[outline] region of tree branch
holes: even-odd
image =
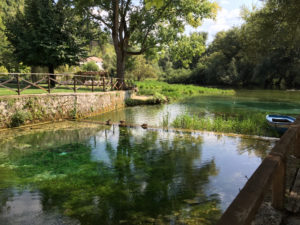
[[[111,29],[112,29],[112,28],[111,24],[110,24],[106,22],[105,21],[100,15],[98,16],[99,15],[95,15],[88,10],[87,9],[87,13],[93,18],[100,21],[101,22],[106,26]]]

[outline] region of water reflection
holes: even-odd
[[[264,150],[273,143],[249,139],[245,141],[244,139],[208,134],[193,134],[157,131],[147,131],[140,129],[120,128],[112,126],[111,128],[103,127],[85,129],[38,132],[28,135],[21,136],[16,139],[2,144],[0,152],[0,224],[39,224],[32,221],[38,221],[42,224],[48,224],[52,221],[58,224],[214,224],[222,212],[232,200],[246,181],[244,176],[250,176],[261,161]],[[257,142],[262,142],[256,145],[260,150],[255,152],[250,146]]]
[[[162,126],[164,120],[169,119],[169,126],[173,120],[179,115],[187,113],[193,115],[214,117],[212,116],[222,114],[231,115],[254,113],[268,113],[281,114],[296,115],[300,114],[300,106],[299,102],[300,96],[300,92],[276,91],[269,91],[257,90],[253,91],[249,90],[236,91],[236,95],[232,96],[197,96],[185,99],[181,101],[167,105],[155,106],[146,106],[130,107],[90,118],[90,119],[105,121],[109,119],[115,122],[122,120],[124,120],[130,123],[141,124],[145,123],[156,126]]]

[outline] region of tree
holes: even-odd
[[[182,67],[186,68],[193,67],[191,63],[198,61],[200,57],[205,51],[206,47],[205,48],[205,43],[207,38],[207,34],[205,33],[192,33],[191,35],[187,36],[183,36],[179,38],[179,40],[171,44],[170,49],[170,55],[173,62],[173,63],[180,64],[176,67]]]
[[[272,87],[274,81],[275,82],[275,86],[280,87],[280,83],[284,81],[286,87],[290,88],[295,86],[295,80],[300,74],[296,69],[300,63],[300,19],[300,2],[297,0],[282,1],[274,0],[268,0],[262,9],[251,12],[244,10],[243,17],[247,23],[242,26],[242,38],[245,52],[256,65],[255,72],[254,74],[257,79],[264,80],[264,87]]]
[[[0,53],[0,66],[6,67],[8,70],[13,71],[18,70],[20,66],[16,61],[13,54],[13,48],[10,44],[4,32],[5,30],[4,20],[9,16],[14,16],[17,12],[18,10],[22,11],[23,9],[24,4],[24,0],[12,0],[8,1],[0,1]]]
[[[160,47],[165,43],[176,38],[177,34],[183,32],[186,23],[196,27],[200,25],[203,18],[213,18],[216,13],[217,5],[207,0],[198,1],[194,0],[147,0],[143,1],[125,0],[75,0],[77,8],[82,10],[88,14],[92,18],[100,22],[105,29],[111,33],[114,46],[117,58],[117,74],[119,78],[124,79],[126,58],[131,55],[139,55],[144,53],[155,47]]]
[[[6,29],[6,34],[8,39],[15,48],[14,53],[18,60],[29,66],[41,66],[48,67],[49,73],[54,74],[54,69],[59,66],[66,64],[75,65],[79,62],[80,58],[84,57],[86,52],[84,47],[87,43],[84,35],[82,31],[82,22],[75,16],[74,11],[67,1],[61,0],[57,1],[51,0],[25,0],[25,4],[24,13],[18,12],[15,17],[8,18],[5,23]],[[55,81],[51,80],[52,86],[55,86]],[[53,79],[56,79],[53,74]]]
[[[137,55],[139,56],[134,56],[132,68],[129,72],[128,70],[129,77],[136,79],[139,81],[143,80],[147,78],[156,78],[157,74],[157,72],[153,66],[149,63],[148,63],[143,55]]]

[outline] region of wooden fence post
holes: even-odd
[[[92,78],[92,92],[94,92],[94,78]]]
[[[50,76],[48,73],[48,80],[47,78],[48,84],[48,93],[52,92],[51,91],[51,87]]]
[[[76,76],[74,76],[74,87],[73,88],[75,94],[76,92]]]
[[[272,182],[272,206],[276,209],[280,210],[284,208],[285,187],[286,166],[285,159],[281,158],[283,157],[277,156],[272,156],[275,157],[280,157],[280,162],[273,177]]]
[[[17,74],[17,92],[19,96],[20,94],[20,85],[19,74]]]
[[[103,90],[105,93],[105,78],[103,76],[102,80],[103,84]]]

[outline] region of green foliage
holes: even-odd
[[[199,95],[231,95],[235,94],[233,90],[225,90],[214,88],[209,88],[197,86],[189,85],[170,84],[163,82],[147,80],[147,81],[142,82],[138,82],[136,83],[139,90],[139,94],[142,95],[155,95],[159,94],[165,96],[166,96],[169,101],[182,99],[182,98],[190,96]]]
[[[24,0],[11,0],[7,1],[3,0],[4,1],[0,1],[0,41],[1,39],[0,46],[0,66],[4,66],[7,69],[12,72],[21,72],[19,63],[17,62],[13,53],[14,49],[11,45],[9,41],[8,41],[4,31],[5,31],[5,27],[4,22],[5,21],[7,17],[15,16],[16,13],[23,10],[24,2]]]
[[[21,110],[13,114],[11,118],[10,127],[17,127],[23,125],[24,125],[27,120],[32,120],[32,116],[30,112],[25,111],[21,111]]]
[[[171,61],[179,65],[176,66],[179,67],[190,68],[193,61],[197,61],[205,50],[205,43],[207,38],[207,34],[205,33],[193,33],[188,36],[185,35],[179,38],[180,39],[176,41],[172,43],[171,43],[169,51],[170,53]]]
[[[83,70],[81,71],[99,71],[99,67],[98,66],[95,62],[91,61],[89,62],[88,62],[83,65],[82,65],[81,69]]]
[[[78,63],[80,58],[84,57],[86,52],[83,47],[86,45],[85,35],[81,23],[80,18],[77,18],[74,13],[74,9],[69,5],[67,1],[60,1],[56,2],[52,0],[26,0],[25,5],[24,13],[19,11],[16,16],[7,18],[5,23],[6,29],[5,31],[8,39],[15,48],[14,53],[18,60],[29,66],[44,66],[49,67],[50,70],[64,64],[74,65]]]
[[[213,118],[203,116],[197,117],[199,116],[193,116],[186,114],[180,115],[174,120],[172,124],[175,128],[179,128],[199,130],[204,130],[218,132],[232,133],[252,135],[267,136],[277,137],[280,135],[269,126],[266,120],[266,113],[254,113],[250,114],[246,113],[241,113],[236,115],[217,115]]]
[[[0,66],[0,73],[8,73],[8,71],[4,66]]]
[[[208,0],[199,1],[191,0],[159,1],[130,1],[132,0],[118,1],[102,0],[98,1],[88,0],[75,0],[76,8],[85,12],[94,20],[95,19],[101,23],[112,35],[112,39],[117,57],[117,69],[118,77],[124,78],[126,58],[131,55],[137,55],[145,53],[151,53],[152,48],[160,48],[165,44],[175,39],[179,33],[184,33],[184,25],[188,24],[194,27],[198,27],[204,18],[214,18],[216,14],[217,5]],[[98,8],[101,13],[95,14],[92,13],[94,8]]]
[[[150,63],[152,62],[147,62],[147,61],[143,55],[138,55],[140,56],[135,56],[131,58],[131,60],[132,66],[131,64],[131,69],[127,70],[127,74],[126,76],[130,79],[134,79],[140,81],[144,80],[148,78],[156,78],[158,73],[156,68]]]
[[[193,45],[186,40],[183,50],[177,50],[178,54],[177,58],[171,55],[163,56],[160,60],[160,65],[164,70],[163,79],[171,83],[192,83],[204,85],[222,85],[242,87],[254,86],[264,88],[295,88],[300,87],[300,69],[300,33],[300,14],[300,3],[296,0],[287,1],[267,0],[262,8],[251,11],[244,9],[243,16],[246,22],[240,27],[233,28],[225,32],[223,31],[218,33],[213,41],[202,55],[194,60],[190,68],[194,70],[190,72],[183,72],[179,70],[174,70],[184,66],[187,68],[186,63],[180,61],[180,57],[185,61],[188,52],[192,53]],[[175,48],[180,49],[178,44]],[[188,48],[190,51],[183,51]]]

